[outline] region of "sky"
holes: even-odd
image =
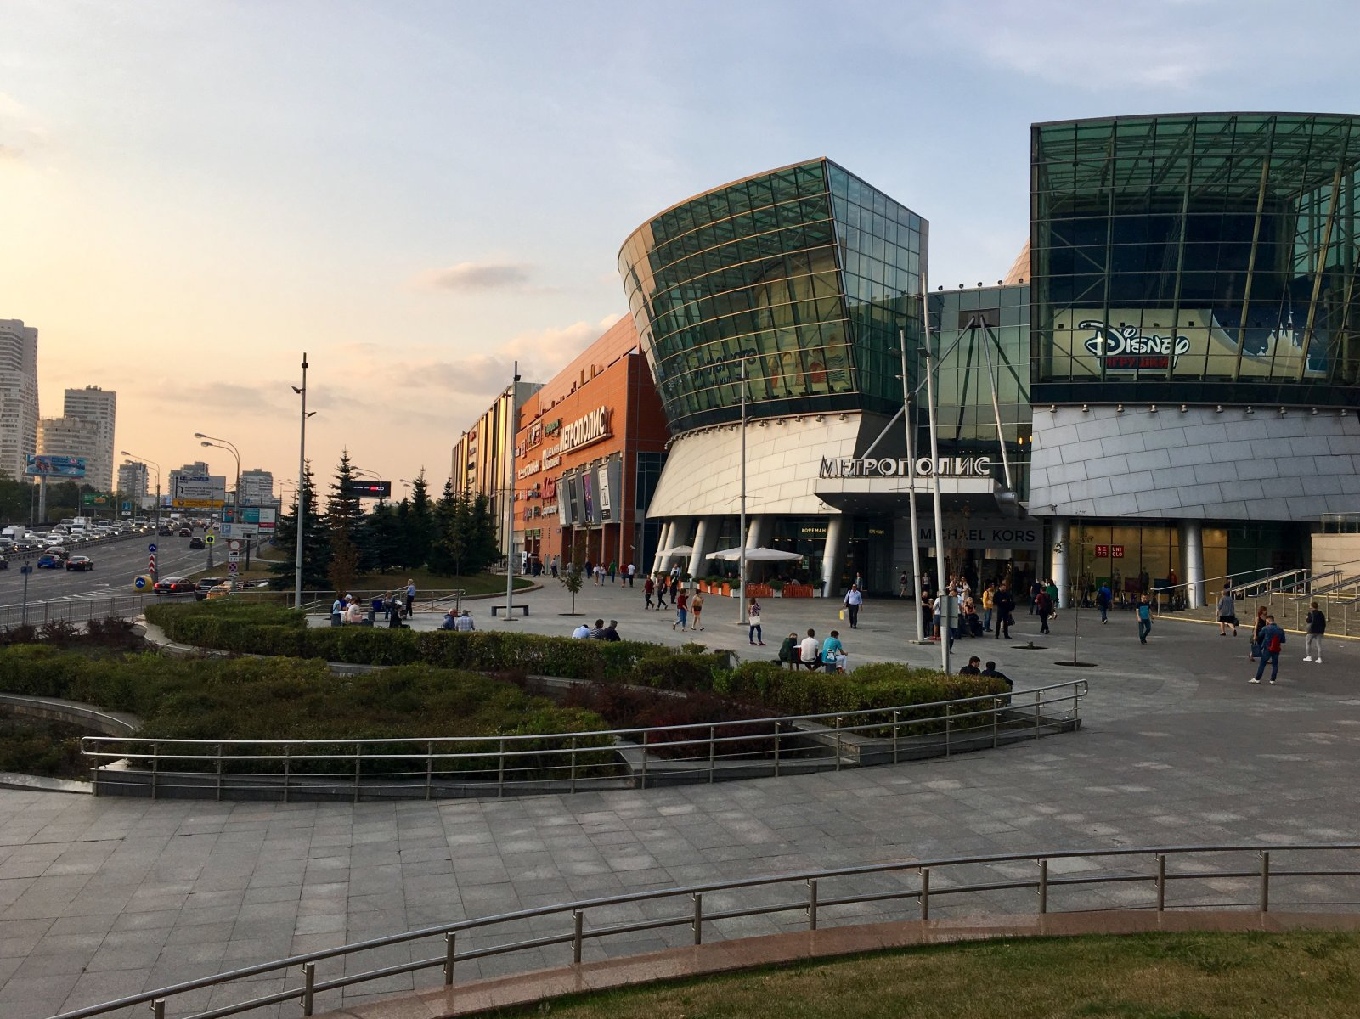
[[[931,221],[930,285],[989,282],[1003,276],[1028,236],[1028,125],[1036,121],[1092,116],[1238,109],[1360,113],[1360,79],[1347,46],[1360,13],[1353,0],[1038,0],[622,2],[416,2],[412,0],[0,0],[0,314],[39,329],[40,413],[59,416],[64,388],[97,385],[118,391],[117,447],[170,469],[204,458],[216,473],[234,473],[231,454],[198,446],[197,431],[236,443],[243,465],[297,478],[301,360],[309,358],[307,453],[319,482],[328,483],[344,448],[357,466],[401,486],[423,469],[435,490],[448,478],[452,444],[508,383],[516,360],[525,379],[545,381],[627,310],[615,260],[624,238],[649,217],[692,194],[777,166],[826,155]]]

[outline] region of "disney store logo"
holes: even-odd
[[[1117,327],[1098,320],[1087,320],[1079,323],[1078,328],[1092,330],[1094,335],[1083,344],[1092,355],[1102,359],[1107,369],[1123,369],[1127,370],[1174,368],[1179,357],[1190,350],[1190,339],[1185,336],[1144,335],[1138,326],[1121,324]]]

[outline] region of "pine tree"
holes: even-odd
[[[436,534],[433,505],[425,478],[425,472],[423,466],[412,484],[407,552],[408,563],[417,567],[423,565],[428,561]]]
[[[427,559],[429,571],[441,576],[457,575],[461,564],[462,548],[459,538],[460,527],[458,519],[462,501],[457,494],[450,479],[445,485],[441,497],[432,510],[432,528],[434,536]]]
[[[329,538],[318,507],[310,462],[308,460],[302,481],[305,510],[303,520],[303,585],[305,590],[320,590],[328,586],[328,571],[331,555]],[[275,543],[285,557],[273,563],[271,568],[277,575],[273,585],[278,588],[291,587],[296,571],[296,547],[298,504],[296,497],[289,512],[279,519],[276,526]]]

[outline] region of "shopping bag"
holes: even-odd
[[[846,613],[844,609],[838,611],[838,619],[842,621],[846,620]]]

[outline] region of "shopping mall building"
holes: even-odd
[[[936,543],[927,495],[940,486],[947,570],[974,578],[1054,576],[1063,592],[1106,579],[1129,595],[1175,577],[1198,602],[1225,577],[1305,565],[1322,518],[1360,506],[1360,427],[1357,196],[1360,144],[1350,116],[1191,113],[1035,124],[1031,133],[1031,229],[1027,252],[998,285],[926,292],[927,221],[829,160],[815,160],[759,174],[688,199],[644,223],[625,242],[618,258],[630,310],[672,439],[646,515],[660,526],[658,566],[674,548],[692,575],[719,571],[706,554],[740,544],[797,552],[801,560],[781,569],[834,595],[859,576],[871,592],[895,592],[916,540],[929,568]],[[930,454],[924,346],[928,341],[936,371],[938,457]],[[908,519],[913,486],[922,512],[914,538]]]

